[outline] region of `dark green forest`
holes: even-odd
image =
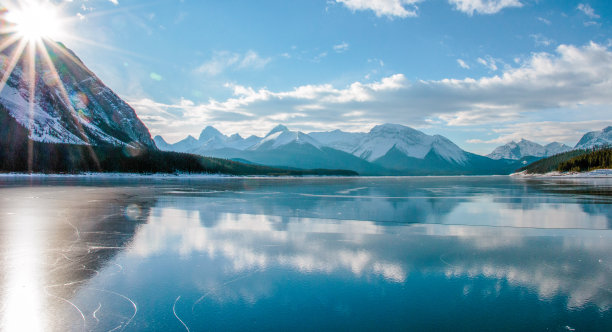
[[[201,173],[243,175],[267,175],[276,176],[289,175],[293,176],[310,175],[335,175],[348,176],[359,175],[355,172],[344,170],[327,170],[323,169],[303,170],[276,168],[238,162],[224,159],[204,157],[185,153],[167,152],[149,149],[140,149],[128,147],[106,146],[94,146],[44,143],[28,140],[28,130],[22,126],[0,104],[0,172],[45,173],[66,173],[70,174],[88,172],[155,173]]]
[[[562,172],[585,172],[600,169],[612,169],[612,148],[606,148],[590,152],[586,154],[568,160],[559,164],[558,170]]]
[[[554,171],[565,172],[571,171],[580,172],[584,172],[604,168],[612,168],[612,149],[608,147],[600,148],[585,150],[575,150],[559,154],[546,158],[544,158],[517,170],[517,172],[525,171],[529,174],[541,174]]]

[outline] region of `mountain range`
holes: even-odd
[[[487,157],[494,159],[508,159],[517,160],[528,156],[541,157],[547,157],[574,150],[581,149],[590,149],[612,145],[612,126],[609,126],[599,131],[594,131],[586,133],[573,148],[567,145],[561,143],[555,142],[550,143],[544,146],[528,140],[522,139],[518,142],[512,141],[504,145],[498,147],[491,153]]]
[[[517,160],[527,156],[542,157],[546,157],[572,150],[571,147],[561,143],[553,142],[543,146],[539,144],[522,138],[519,142],[512,141],[504,145],[498,147],[491,153],[487,157],[494,159],[508,159]]]
[[[155,136],[154,141],[161,150],[193,153],[208,156],[243,161],[265,165],[298,168],[350,169],[364,175],[483,174],[505,174],[520,166],[520,162],[515,160],[495,160],[464,151],[450,140],[440,135],[429,135],[412,128],[396,124],[384,124],[373,127],[368,133],[354,133],[339,131],[305,133],[300,131],[293,131],[282,125],[278,125],[263,137],[251,136],[243,139],[238,133],[228,137],[211,126],[206,127],[197,139],[190,136],[174,144],[169,144],[160,136]]]
[[[556,142],[550,143],[544,146],[524,139],[501,146],[485,157],[465,151],[444,136],[438,135],[429,135],[412,128],[396,124],[375,125],[369,132],[346,132],[339,130],[306,133],[299,131],[293,131],[283,125],[278,125],[263,137],[251,136],[244,138],[237,133],[227,137],[212,126],[207,126],[197,139],[191,135],[174,144],[169,144],[159,135],[153,139],[161,150],[184,152],[265,165],[295,168],[335,168],[350,169],[365,175],[482,174],[507,174],[517,168],[536,160],[575,149],[598,146],[610,141],[610,127],[598,132],[592,132],[585,135],[575,148]]]

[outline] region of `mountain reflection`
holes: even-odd
[[[428,326],[433,318],[443,314],[453,319],[437,323],[441,329],[457,325],[467,330],[483,326],[471,325],[485,309],[492,317],[507,305],[534,328],[550,326],[538,316],[528,317],[542,308],[557,308],[553,317],[574,320],[577,313],[609,322],[612,297],[612,238],[609,208],[612,196],[593,193],[585,183],[574,183],[571,190],[545,182],[519,181],[508,178],[329,179],[220,179],[192,181],[89,183],[63,185],[0,188],[1,317],[3,329],[50,330],[95,330],[148,329],[153,321],[158,329],[174,330],[189,326],[190,330],[243,329],[257,325],[259,329],[292,327],[301,314],[329,317],[328,322],[345,322],[336,328],[410,327],[418,330]],[[310,322],[309,329],[331,327],[324,323]],[[417,317],[407,313],[427,309]],[[520,322],[512,321],[511,327],[521,328]],[[378,317],[377,323],[366,320],[370,316]]]
[[[299,218],[284,218],[262,215],[219,213],[213,226],[204,226],[199,212],[155,207],[147,224],[136,233],[128,253],[136,260],[162,254],[179,256],[188,261],[193,260],[215,262],[226,275],[239,275],[244,272],[282,267],[302,273],[338,274],[349,272],[356,278],[372,278],[378,276],[390,282],[404,283],[409,274],[436,274],[463,280],[468,290],[472,278],[483,277],[506,282],[512,286],[526,287],[536,291],[543,300],[559,295],[567,296],[567,307],[580,307],[590,302],[595,304],[602,310],[608,310],[612,299],[610,269],[612,243],[609,234],[602,235],[596,230],[560,229],[556,231],[507,227],[481,227],[470,225],[443,225],[427,224],[400,226],[363,221],[333,221],[325,219]],[[578,214],[582,211],[570,211],[565,214]],[[208,210],[204,201],[201,210]]]

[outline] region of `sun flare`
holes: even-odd
[[[46,38],[56,39],[62,36],[62,25],[57,11],[55,7],[47,3],[37,3],[33,2],[17,9],[9,10],[5,19],[14,25],[15,33],[21,37],[29,41],[34,41]]]

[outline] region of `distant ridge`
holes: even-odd
[[[561,143],[553,142],[543,146],[537,143],[523,139],[518,142],[512,141],[504,145],[498,147],[491,153],[487,157],[494,159],[503,159],[518,160],[524,157],[530,156],[537,157],[546,157],[572,150],[571,147]]]
[[[440,135],[430,135],[406,126],[395,124],[376,125],[368,133],[350,133],[339,130],[307,133],[291,130],[283,125],[278,125],[263,137],[252,136],[246,139],[237,134],[226,136],[209,126],[204,129],[206,140],[188,137],[174,144],[168,145],[161,137],[156,139],[159,149],[193,153],[208,156],[238,160],[264,165],[303,168],[350,169],[364,175],[431,175],[486,174],[508,174],[519,166],[524,160],[500,161],[466,152],[448,139]]]

